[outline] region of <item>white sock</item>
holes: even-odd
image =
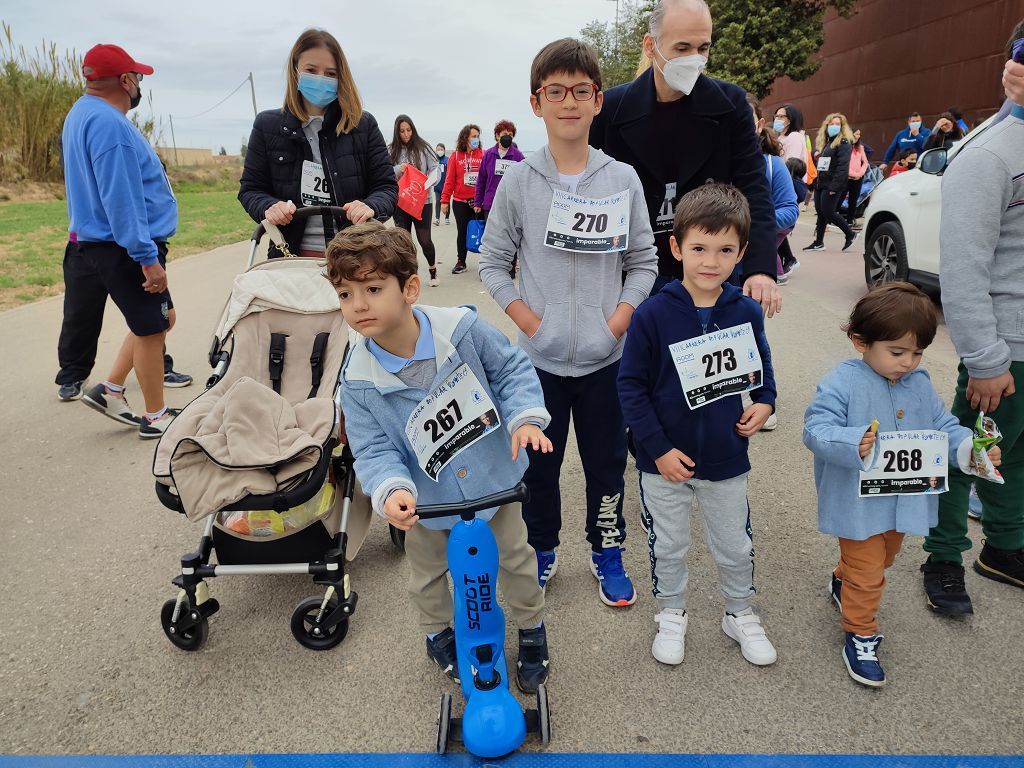
[[[106,380],[103,383],[106,393],[116,397],[123,397],[126,386],[114,384]]]
[[[150,413],[148,411],[145,415],[148,420],[152,423],[158,421],[168,410],[166,406],[159,411],[155,413]]]
[[[427,639],[432,641],[442,632],[435,632],[433,633],[427,633],[426,638],[427,636]]]

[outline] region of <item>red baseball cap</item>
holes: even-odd
[[[82,65],[83,76],[88,80],[110,77],[116,77],[128,72],[134,72],[145,75],[151,75],[154,71],[152,67],[135,61],[125,50],[118,46],[110,44],[98,44],[89,50],[85,55]]]

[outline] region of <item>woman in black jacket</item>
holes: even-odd
[[[935,148],[951,148],[953,144],[963,138],[964,133],[956,122],[951,112],[944,112],[940,116],[924,145],[923,151]]]
[[[324,30],[311,29],[302,33],[291,49],[287,71],[287,86],[284,108],[261,112],[256,118],[246,152],[238,199],[251,217],[258,222],[265,218],[280,227],[292,254],[321,256],[337,229],[373,218],[385,220],[392,215],[397,201],[397,182],[384,140],[373,116],[364,110],[347,61],[336,39]],[[343,207],[348,221],[339,221],[326,216],[292,222],[297,203],[303,206],[333,205]],[[270,257],[280,256],[278,249],[271,244]]]
[[[824,235],[826,226],[830,223],[838,227],[844,234],[846,239],[842,250],[847,251],[858,237],[846,221],[837,211],[838,204],[847,187],[850,162],[854,138],[845,116],[839,113],[833,113],[824,120],[817,134],[815,158],[818,173],[814,195],[817,215],[815,240],[804,251],[824,250]]]

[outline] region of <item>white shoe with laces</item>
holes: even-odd
[[[767,638],[759,617],[750,607],[736,614],[726,613],[723,618],[722,627],[724,633],[739,644],[743,656],[748,662],[760,666],[773,664],[777,659],[777,653],[773,645]]]
[[[761,427],[761,431],[772,431],[777,428],[778,424],[777,414],[774,411],[768,418],[765,422],[763,426]]]
[[[652,654],[657,661],[669,665],[677,665],[683,662],[685,649],[685,638],[688,622],[688,617],[685,610],[677,609],[664,609],[655,616],[659,629],[652,646]]]

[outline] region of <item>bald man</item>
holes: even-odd
[[[760,303],[768,318],[781,309],[781,297],[776,281],[775,219],[761,151],[753,129],[753,121],[743,88],[702,75],[712,42],[712,18],[704,0],[661,0],[652,12],[643,44],[643,54],[651,66],[633,81],[606,91],[603,109],[592,124],[589,144],[634,167],[641,179],[658,250],[659,276],[652,293],[683,274],[681,264],[672,257],[668,244],[676,203],[683,194],[709,181],[732,183],[746,195],[751,211],[750,242],[741,264],[743,291]]]

